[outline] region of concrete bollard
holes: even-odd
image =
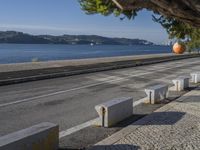
[[[133,98],[129,97],[128,98],[124,98],[114,99],[112,100],[99,105],[95,106],[95,108],[99,115],[100,119],[99,125],[103,127],[110,127],[123,120],[133,115]]]
[[[174,84],[174,90],[177,91],[182,91],[188,88],[189,86],[189,81],[190,77],[186,76],[181,76],[176,79],[172,80],[172,81]]]
[[[156,85],[148,88],[146,89],[145,90],[145,91],[147,95],[147,100],[150,104],[154,104],[161,101],[162,100],[163,100],[167,97],[168,87],[167,85],[163,85],[159,84],[161,85]]]
[[[199,83],[200,81],[200,72],[193,72],[195,73],[191,73],[191,75],[192,79],[191,79],[193,83]]]
[[[31,127],[26,129],[21,130],[7,135],[0,137],[0,150],[56,150],[58,149],[59,137],[59,126],[52,123],[45,122]]]

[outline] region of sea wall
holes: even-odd
[[[196,57],[200,57],[200,54],[187,54],[177,55],[173,54],[169,53],[171,54],[160,54],[146,55],[128,56],[118,57],[96,58],[90,59],[68,60],[58,61],[36,62],[28,63],[6,64],[1,64],[0,67],[0,86],[3,85],[13,84],[18,83],[38,80],[54,78],[58,77],[62,77],[81,74],[116,69],[139,66],[144,65],[149,65],[151,64],[177,60],[191,58]]]

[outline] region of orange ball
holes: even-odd
[[[182,43],[180,43],[176,42],[173,46],[173,52],[177,54],[183,54],[185,52],[186,48],[186,46]]]

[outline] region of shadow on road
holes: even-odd
[[[145,125],[143,126],[150,125],[172,125],[176,123],[180,120],[182,119],[185,114],[184,112],[169,111],[167,112],[154,112],[146,117],[146,118],[135,122],[133,125]]]
[[[106,145],[100,146],[102,145],[94,146],[89,150],[112,150],[110,149],[115,150],[138,150],[141,148],[139,146],[124,144],[119,144],[115,145]]]
[[[120,149],[121,150],[139,150],[140,148],[139,146],[124,144],[117,144],[115,145],[99,145],[88,148],[87,150],[111,150],[109,149],[116,150],[114,149],[118,150]],[[77,149],[65,148],[61,148],[57,150],[86,150],[85,148],[81,149]]]

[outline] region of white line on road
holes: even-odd
[[[85,128],[90,126],[95,125],[98,123],[99,119],[100,118],[96,118],[92,120],[91,120],[79,125],[73,127],[66,130],[60,131],[59,134],[59,138],[62,138],[76,132],[81,130]],[[137,101],[133,102],[133,107],[134,107],[146,101],[146,98],[142,98],[144,99],[141,99]]]
[[[34,100],[41,98],[48,97],[48,96],[52,96],[60,94],[69,92],[82,89],[95,86],[101,85],[106,83],[106,81],[98,83],[97,83],[84,86],[79,87],[66,90],[56,92],[48,94],[43,95],[30,98],[20,100],[12,102],[1,104],[0,103],[0,107],[3,107],[15,104],[26,102]],[[148,72],[144,73],[138,74],[136,75],[132,75],[124,78],[136,77],[137,76],[141,76],[147,74],[151,74]],[[110,80],[110,83],[112,83],[123,79],[122,78],[118,79]]]
[[[95,124],[99,119],[100,118],[96,118],[94,119],[84,123],[71,128],[64,131],[59,132],[59,138],[62,138],[76,132],[80,130]]]
[[[147,98],[146,96],[145,98],[143,98],[134,102],[133,103],[133,107],[134,107],[142,103],[146,102]]]
[[[43,95],[38,96],[25,99],[19,100],[12,102],[0,104],[0,107],[4,107],[7,106],[21,103],[26,102],[27,102],[39,99],[40,98],[42,98],[56,95],[69,92],[79,90],[86,88],[87,88],[100,85],[104,84],[108,81],[103,81],[105,82],[101,82],[92,84],[79,87],[66,90],[56,92]],[[182,65],[178,65],[174,67],[167,67],[163,69],[159,69],[151,70],[151,72],[148,72],[136,74],[132,75],[122,78],[110,80],[110,83],[114,83],[114,82],[126,79],[133,77],[141,76],[145,75],[150,74],[154,71],[157,72],[163,71],[169,69],[177,68],[178,67],[185,66],[185,64],[180,64]],[[187,65],[198,63],[200,62],[190,62],[192,63],[188,63]]]

